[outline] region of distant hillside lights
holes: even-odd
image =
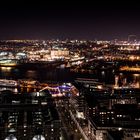
[[[129,56],[129,60],[133,60],[131,61],[136,60],[140,60],[140,57],[139,56],[135,56],[131,55],[133,56]]]
[[[123,45],[125,46],[120,46],[122,47],[118,48],[118,50],[125,51],[136,51],[140,49],[140,47],[136,45]]]

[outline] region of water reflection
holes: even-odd
[[[140,74],[133,74],[133,77],[137,79],[140,79]]]
[[[65,69],[57,68],[49,70],[47,69],[43,69],[33,70],[20,68],[12,67],[1,67],[0,70],[0,78],[6,79],[4,78],[11,79],[15,79],[13,80],[22,79],[26,79],[39,80],[40,82],[49,81],[73,82],[76,78],[93,78],[97,79],[101,82],[103,82],[106,84],[114,84],[115,86],[115,78],[116,74],[115,74],[114,70],[106,70],[100,71],[96,70],[95,72],[91,74],[87,73],[83,73],[83,74],[70,71],[70,69]],[[118,83],[121,85],[127,85],[131,83],[137,84],[137,88],[140,84],[140,74],[128,74],[120,73],[116,76],[118,76]]]
[[[137,88],[140,88],[140,74],[133,74],[134,80],[134,82]]]
[[[10,67],[1,67],[1,71],[6,72],[10,72],[12,68]]]
[[[119,73],[121,74],[114,76],[116,77],[115,80],[115,85],[120,86],[131,86],[135,88],[140,88],[140,74],[136,74],[128,73],[130,74],[126,73],[128,74]]]
[[[25,75],[27,79],[36,79],[37,77],[37,71],[33,70],[28,70]]]
[[[12,67],[0,67],[1,73],[2,78],[6,78],[10,76],[11,74]]]

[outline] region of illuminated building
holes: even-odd
[[[139,96],[138,94],[139,90],[135,89],[130,89],[122,90],[124,89],[120,89],[116,91],[115,90],[113,95],[107,96],[108,95],[104,96],[103,91],[97,94],[101,94],[99,96],[95,95],[95,91],[86,95],[89,98],[86,98],[88,105],[88,115],[89,125],[88,123],[89,128],[89,132],[92,133],[93,137],[96,137],[97,140],[104,140],[104,139],[108,140],[110,134],[115,133],[117,134],[118,132],[122,133],[122,137],[125,136],[124,140],[130,139],[133,140],[136,138],[140,138],[140,123],[139,119],[140,115],[139,111],[139,105],[137,101],[139,100]]]
[[[124,88],[122,87],[113,89],[113,91],[103,86],[99,88],[100,83],[94,80],[90,79],[84,79],[80,78],[76,80],[77,84],[79,82],[81,87],[80,88],[84,97],[86,104],[82,105],[83,104],[79,104],[84,108],[85,112],[84,116],[85,116],[86,120],[88,120],[88,130],[92,138],[96,138],[98,140],[115,140],[115,138],[118,140],[118,135],[121,139],[126,140],[130,139],[131,140],[140,139],[140,111],[139,107],[140,99],[139,94],[140,90],[136,88]],[[116,85],[118,85],[118,77],[117,75]],[[75,106],[77,107],[77,102],[75,102]]]
[[[69,56],[69,51],[67,50],[51,50],[51,55],[50,53],[51,57],[62,57]]]
[[[12,92],[8,91],[3,91],[0,95],[0,138],[3,139],[8,140],[9,138],[15,140],[25,140],[29,139],[33,140],[37,140],[39,139],[37,138],[42,138],[38,140],[50,139],[51,140],[59,140],[60,136],[61,128],[61,123],[58,116],[57,110],[55,109],[55,105],[51,96],[49,92],[45,92],[25,94],[13,94]]]

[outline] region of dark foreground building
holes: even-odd
[[[32,140],[59,140],[60,138],[61,126],[61,122],[59,118],[58,113],[55,107],[55,105],[51,96],[52,95],[48,93],[50,92],[39,92],[27,94],[13,94],[12,92],[8,91],[2,91],[0,95],[0,139],[3,140]]]
[[[78,89],[81,89],[81,93],[78,95],[80,96],[75,99],[74,97],[72,100],[74,102],[75,108],[75,110],[80,112],[88,122],[88,126],[86,126],[87,129],[90,136],[92,140],[140,140],[140,89],[136,88],[117,88],[105,87],[98,82],[89,80],[83,81],[83,80],[79,82],[82,83],[80,88]],[[81,102],[82,99],[85,102]]]
[[[89,94],[87,99],[88,105],[88,117],[89,123],[88,128],[89,126],[89,132],[92,133],[93,137],[96,137],[97,140],[136,140],[140,139],[140,115],[139,96],[140,98],[139,92],[136,96],[137,91],[130,88],[128,93],[127,94],[128,89],[124,90],[120,89],[120,90],[116,92],[112,95],[108,95],[103,91],[95,91]],[[133,92],[133,94],[130,93]]]

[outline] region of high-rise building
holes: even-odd
[[[13,94],[13,93],[9,91],[5,91],[0,94],[0,138],[4,140],[12,139],[15,140],[38,140],[39,137],[40,139],[41,140],[47,140],[45,139],[54,140],[59,140],[60,136],[61,128],[61,122],[60,120],[52,98],[50,93],[48,92],[38,92],[27,94]]]

